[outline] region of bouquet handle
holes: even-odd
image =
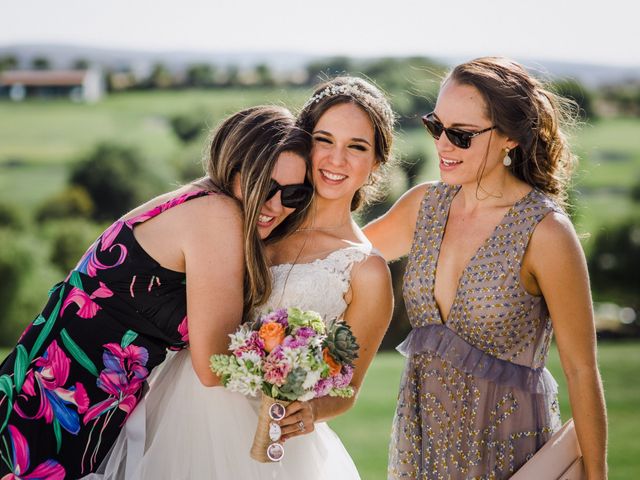
[[[284,452],[283,445],[269,436],[271,423],[277,423],[274,418],[283,418],[285,414],[284,408],[291,403],[290,401],[276,400],[262,393],[260,408],[258,415],[258,422],[252,446],[250,452],[250,456],[255,460],[264,463],[279,461],[282,457]]]

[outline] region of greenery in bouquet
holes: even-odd
[[[276,310],[249,323],[241,325],[235,333],[231,334],[229,348],[231,355],[215,355],[211,357],[211,368],[221,379],[226,388],[247,395],[255,396],[260,391],[275,399],[291,401],[296,400],[307,401],[315,397],[330,396],[351,397],[355,392],[350,385],[353,375],[354,362],[358,355],[358,344],[349,326],[342,321],[335,320],[326,325],[318,313],[294,308]]]

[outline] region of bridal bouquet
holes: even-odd
[[[350,385],[353,374],[353,363],[357,356],[358,345],[349,326],[344,322],[335,320],[326,325],[318,313],[294,308],[276,310],[252,322],[241,325],[237,331],[230,335],[230,355],[215,355],[211,357],[211,368],[222,380],[224,387],[251,397],[262,391],[262,402],[258,428],[251,452],[252,457],[260,461],[279,461],[285,452],[281,443],[277,443],[281,435],[278,421],[285,417],[285,406],[295,400],[305,401],[324,396],[352,397],[355,391]]]

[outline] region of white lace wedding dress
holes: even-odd
[[[351,480],[360,478],[353,462],[336,434],[324,423],[316,423],[314,432],[288,440],[285,444],[285,457],[280,463],[262,464],[251,459],[249,453],[257,423],[258,400],[248,398],[220,387],[203,387],[193,371],[188,349],[173,354],[162,366],[157,368],[149,382],[149,392],[130,417],[120,436],[97,474],[90,475],[85,479],[130,480],[170,479],[175,480],[252,480],[256,479],[309,480],[320,479]],[[367,246],[357,245],[334,251],[327,257],[305,264],[285,264],[272,267],[274,281],[273,292],[268,302],[258,313],[264,313],[274,309],[295,306],[305,310],[313,310],[323,315],[325,321],[342,316],[346,308],[344,296],[349,287],[352,267],[372,253]]]

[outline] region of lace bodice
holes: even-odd
[[[325,321],[341,317],[344,313],[347,307],[344,297],[348,290],[353,266],[362,261],[373,252],[371,246],[363,245],[354,245],[334,251],[327,256],[308,263],[275,265],[271,267],[273,278],[273,291],[266,304],[257,309],[256,314],[263,314],[279,308],[297,307],[306,310],[312,310],[320,313]]]

